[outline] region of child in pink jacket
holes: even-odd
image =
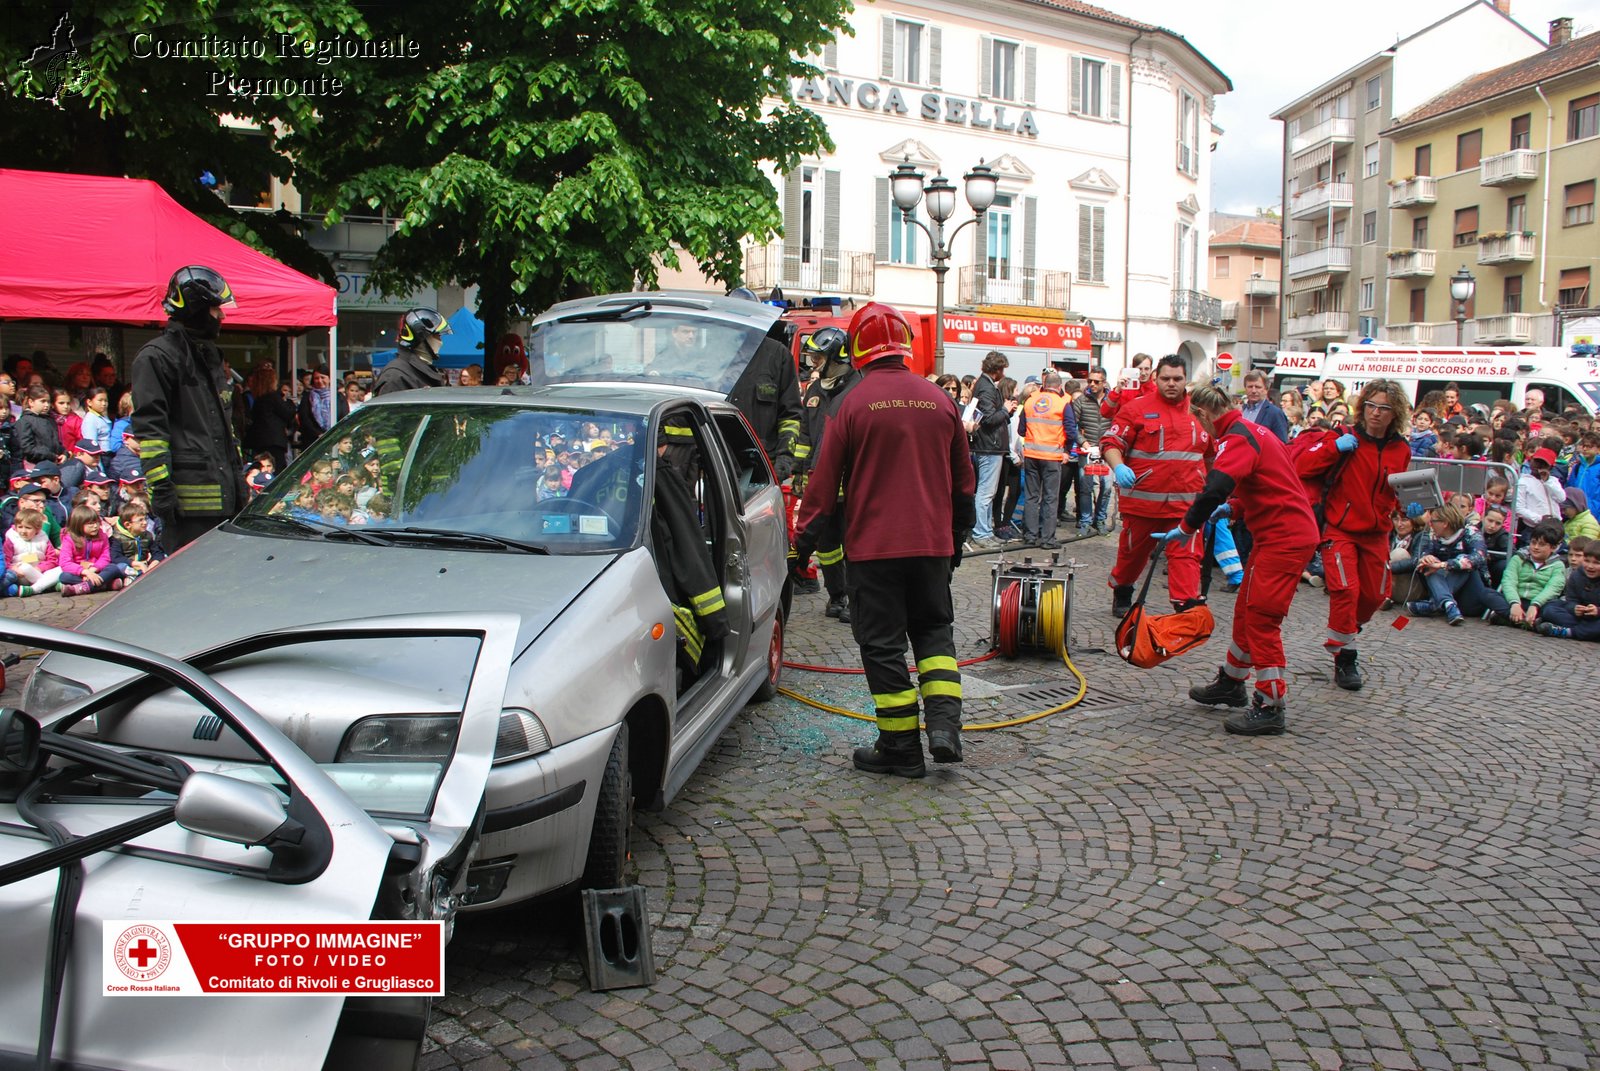
[[[73,508],[62,536],[59,558],[61,571],[61,593],[64,598],[110,589],[117,590],[123,586],[123,566],[112,564],[109,538],[99,513],[90,505],[78,505]]]
[[[54,588],[60,577],[57,550],[43,530],[45,518],[41,511],[22,507],[17,512],[11,527],[5,534],[3,541],[5,596],[13,597],[41,594]]]

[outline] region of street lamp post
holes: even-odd
[[[1464,327],[1467,303],[1471,301],[1475,292],[1475,277],[1462,265],[1454,275],[1450,277],[1449,288],[1451,297],[1456,303],[1454,318],[1457,326],[1457,347],[1462,346],[1464,341]]]
[[[982,219],[994,200],[997,186],[997,175],[980,160],[964,177],[964,194],[975,215],[946,234],[945,227],[957,208],[955,187],[940,172],[924,185],[924,175],[907,161],[896,167],[890,176],[893,201],[905,218],[927,234],[931,245],[930,256],[936,279],[936,315],[934,331],[934,372],[941,376],[944,372],[945,356],[943,330],[945,280],[951,254],[950,243],[967,226]],[[932,229],[911,215],[925,195],[927,200],[928,213],[933,222]]]
[[[1245,307],[1247,316],[1246,333],[1246,371],[1254,370],[1253,331],[1254,298],[1257,296],[1255,283],[1263,278],[1262,272],[1252,272],[1247,287]]]

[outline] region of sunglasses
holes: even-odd
[[[1364,408],[1371,409],[1381,414],[1386,412],[1391,413],[1395,411],[1393,406],[1388,405],[1371,401],[1367,401],[1363,403]]]

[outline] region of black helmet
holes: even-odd
[[[191,265],[180,268],[171,276],[162,305],[169,317],[183,321],[197,321],[206,317],[211,307],[234,306],[236,302],[229,286],[219,273],[207,266]]]
[[[746,300],[759,303],[760,300],[750,288],[743,286],[730,289],[727,296],[738,299]]]
[[[426,336],[438,337],[451,332],[451,328],[445,317],[435,309],[427,307],[420,307],[408,311],[403,320],[397,342],[399,348],[410,350],[416,348]]]
[[[808,335],[801,344],[802,351],[814,361],[820,358],[823,362],[833,362],[849,359],[843,356],[848,345],[848,336],[845,331],[837,327],[825,326]]]

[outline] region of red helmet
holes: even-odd
[[[913,331],[903,314],[894,307],[873,301],[857,311],[851,321],[848,332],[850,340],[849,357],[857,369],[862,368],[875,361],[886,358],[910,356]]]

